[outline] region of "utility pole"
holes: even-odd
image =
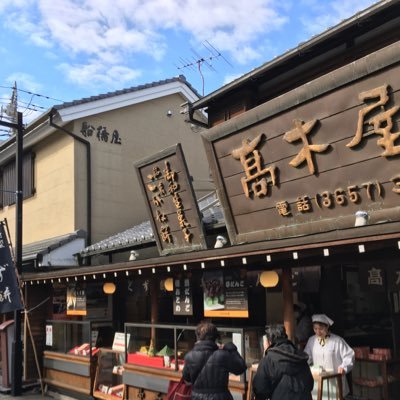
[[[16,132],[16,192],[16,215],[15,238],[15,264],[19,277],[22,271],[22,224],[23,216],[22,212],[23,198],[22,162],[23,158],[23,115],[21,112],[17,112],[17,122],[8,122],[0,120],[0,126],[6,126]],[[14,313],[14,339],[12,343],[12,349],[11,392],[12,396],[20,396],[22,393],[22,352],[21,329],[21,311],[17,309]]]
[[[15,246],[15,262],[18,275],[20,277],[22,270],[22,242],[23,202],[23,174],[22,170],[23,158],[23,122],[22,113],[18,111],[17,116],[16,149],[16,207]],[[12,383],[12,396],[20,396],[22,393],[22,351],[21,328],[21,311],[17,309],[14,313],[14,331],[13,354]]]

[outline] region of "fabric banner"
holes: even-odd
[[[12,259],[9,245],[5,231],[3,221],[0,224],[0,314],[22,309],[23,307],[21,300],[14,263]]]

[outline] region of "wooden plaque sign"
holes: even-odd
[[[151,221],[154,234],[161,255],[205,249],[206,245],[204,233],[197,202],[195,198],[181,145],[174,146],[135,164],[137,172],[145,198]]]
[[[399,221],[400,189],[400,75],[400,64],[396,64],[352,82],[349,76],[345,84],[338,85],[332,90],[324,92],[324,86],[339,81],[347,72],[350,77],[352,70],[344,68],[311,82],[314,88],[322,94],[316,96],[307,85],[272,100],[209,130],[204,139],[213,175],[217,184],[219,197],[224,208],[229,233],[232,243],[278,239],[345,230],[356,226],[379,224],[383,221]],[[356,61],[352,67],[357,68]]]

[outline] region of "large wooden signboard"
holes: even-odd
[[[194,194],[181,145],[178,144],[135,164],[138,175],[146,201],[155,237],[161,255],[198,250],[206,248],[205,237],[198,207]]]
[[[299,89],[259,106],[221,125],[212,128],[205,136],[205,143],[213,175],[217,183],[219,196],[224,209],[231,241],[235,243],[288,238],[346,229],[354,226],[356,212],[365,210],[368,224],[377,224],[383,221],[399,221],[400,189],[400,79],[400,66],[398,62],[372,74],[362,71],[362,78],[352,82],[352,73],[368,68],[360,64],[366,60],[361,60],[338,71],[333,72]],[[335,86],[341,80],[346,82],[328,91],[323,86]],[[371,68],[376,68],[376,63]]]

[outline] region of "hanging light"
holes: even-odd
[[[112,294],[114,293],[116,289],[116,285],[112,282],[105,282],[103,286],[103,292],[106,294]]]
[[[263,271],[260,276],[260,282],[263,287],[274,287],[278,284],[279,280],[279,276],[277,272],[275,271]]]
[[[173,291],[173,279],[171,278],[166,278],[164,282],[164,286],[165,290],[170,292]]]

